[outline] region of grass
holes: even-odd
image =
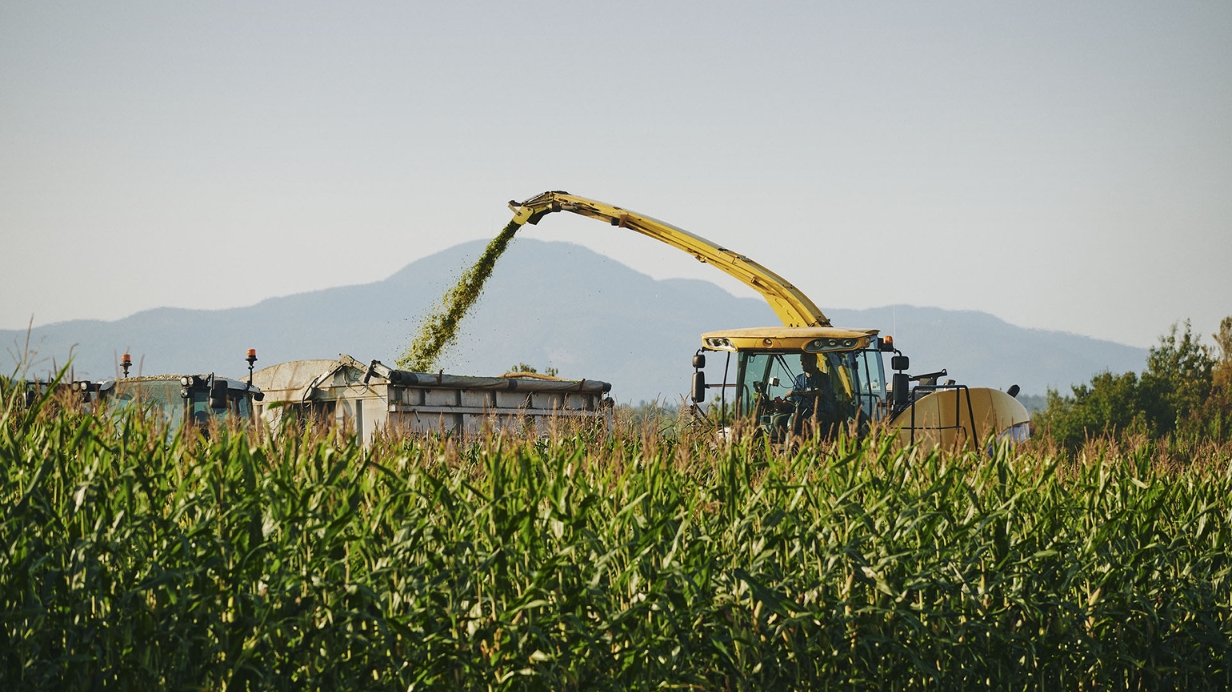
[[[1172,449],[1133,439],[1093,440],[1077,455],[1040,444],[983,455],[928,454],[894,448],[888,440],[806,440],[788,452],[751,441],[727,447],[688,427],[621,421],[611,431],[561,428],[547,439],[513,437],[384,439],[367,452],[343,435],[290,432],[274,440],[237,430],[173,436],[137,414],[101,419],[45,399],[26,410],[6,391],[0,433],[0,687],[10,689],[180,688],[227,689],[886,689],[1225,688],[1232,684],[1232,584],[1229,580],[1232,497],[1232,449],[1197,441]]]

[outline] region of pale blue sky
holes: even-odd
[[[494,235],[509,217],[504,201],[562,188],[656,216],[737,249],[788,277],[822,306],[857,308],[900,303],[983,310],[1023,326],[1065,330],[1145,347],[1175,320],[1189,317],[1204,335],[1232,310],[1232,3],[1053,2],[1017,3],[511,3],[0,3],[0,237],[6,262],[0,277],[0,328],[86,317],[112,319],[155,306],[214,308],[251,304],[265,297],[383,278],[411,261],[463,241]],[[555,215],[527,232],[534,238],[580,242],[652,275],[708,278],[744,296],[741,287],[668,247],[586,220]]]

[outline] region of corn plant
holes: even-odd
[[[0,424],[0,689],[700,689],[1225,688],[1232,684],[1232,584],[1229,580],[1232,462],[1228,447],[1204,446],[1182,465],[1158,463],[1159,447],[1121,440],[1074,454],[1041,446],[956,455],[897,448],[891,438],[809,440],[786,449],[755,440],[721,446],[705,435],[618,424],[611,432],[561,430],[549,439],[494,434],[469,440],[436,437],[388,438],[366,451],[345,434],[290,430],[272,438],[234,429],[168,431],[137,413],[101,418],[43,399],[23,408],[9,387]]]

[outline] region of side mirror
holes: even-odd
[[[909,358],[906,356],[898,355],[891,358],[891,370],[901,371],[909,369]]]
[[[908,375],[900,372],[892,375],[892,389],[893,401],[896,407],[900,407],[906,405],[909,400],[910,382]]]
[[[212,409],[223,409],[227,408],[227,384],[225,380],[214,380],[211,384],[209,396],[209,404]]]
[[[705,401],[707,388],[704,371],[697,370],[693,373],[692,382],[692,389],[691,398],[696,403],[701,403]]]
[[[706,365],[706,359],[705,355],[701,353],[698,353],[693,356],[692,361],[692,366],[695,368],[704,368]]]

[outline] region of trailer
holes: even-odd
[[[252,381],[266,396],[258,406],[258,415],[276,431],[280,428],[282,416],[291,414],[351,429],[366,447],[378,431],[395,434],[434,433],[465,435],[504,430],[546,432],[553,419],[598,419],[609,424],[612,407],[609,383],[596,380],[568,380],[515,372],[499,377],[460,376],[441,373],[420,373],[391,369],[375,359],[367,364],[342,353],[337,360],[324,359],[289,361],[254,372]]]

